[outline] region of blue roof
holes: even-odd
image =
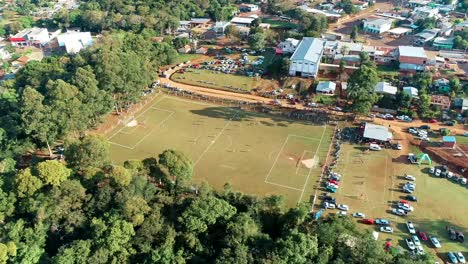
[[[324,46],[324,41],[320,40],[320,39],[308,37],[304,37],[297,48],[293,55],[291,56],[290,60],[305,60],[317,63],[319,63],[321,58]]]
[[[443,136],[443,142],[456,142],[456,138],[453,136]]]

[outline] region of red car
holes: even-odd
[[[364,224],[373,225],[375,221],[373,220],[375,219],[363,219],[360,221]]]
[[[428,120],[428,123],[435,123],[439,122],[435,119],[432,119]]]
[[[404,200],[400,200],[399,203],[411,205],[410,204],[408,201]]]
[[[338,184],[340,183],[335,180],[330,180],[329,182],[336,185],[340,185]]]
[[[418,231],[418,234],[421,240],[426,241],[428,240],[428,237],[426,233],[421,231]]]

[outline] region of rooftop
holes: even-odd
[[[397,87],[393,86],[386,82],[378,82],[375,88],[375,92],[378,93],[385,93],[395,95],[397,92]]]
[[[373,139],[381,141],[387,141],[392,139],[393,138],[392,133],[388,131],[388,127],[369,123],[366,123],[364,130],[363,136],[364,138]]]
[[[317,86],[316,91],[319,92],[334,92],[336,88],[336,83],[335,83],[331,81],[320,81]]]
[[[322,40],[315,38],[308,37],[304,37],[300,43],[296,50],[293,54],[290,59],[293,60],[305,60],[313,62],[318,63],[322,54],[324,42]]]
[[[454,43],[454,38],[452,37],[450,38],[438,37],[434,39],[433,43],[436,44],[449,45],[453,45]]]
[[[443,136],[443,142],[456,142],[456,138],[453,136]]]
[[[382,18],[371,18],[369,19],[368,19],[364,22],[369,23],[378,26],[386,25],[387,24],[391,24],[393,20],[392,19]]]
[[[423,58],[427,59],[427,56],[424,49],[422,47],[406,46],[399,46],[398,48],[400,56],[412,57]]]

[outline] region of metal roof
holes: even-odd
[[[387,141],[392,139],[393,138],[392,133],[388,131],[388,127],[373,124],[369,123],[366,123],[363,136],[365,138],[373,139],[381,141]]]
[[[402,56],[412,57],[425,58],[427,59],[427,56],[424,49],[422,47],[406,46],[400,46],[398,47],[399,53],[399,55]]]
[[[377,18],[373,19],[368,19],[365,21],[363,21],[367,24],[371,24],[375,26],[383,26],[381,25],[391,24],[393,20],[384,18]]]
[[[336,83],[335,83],[331,81],[320,81],[317,86],[316,91],[319,92],[334,92],[336,88]]]
[[[378,93],[385,93],[395,95],[397,92],[397,87],[393,86],[386,82],[378,82],[375,87],[375,92]]]
[[[240,17],[234,17],[233,19],[232,17],[231,23],[240,24],[249,24],[249,25],[255,20],[254,18]]]
[[[305,60],[310,61],[315,63],[319,63],[321,58],[324,47],[324,43],[322,40],[315,38],[308,37],[304,37],[300,43],[296,50],[291,57],[290,60]]]
[[[456,142],[456,138],[453,136],[443,136],[443,142]]]

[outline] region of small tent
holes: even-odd
[[[420,153],[420,155],[419,153],[417,157],[418,163],[418,165],[421,165],[423,161],[427,161],[427,164],[431,165],[432,164],[432,160],[430,158],[428,154],[424,153]]]

